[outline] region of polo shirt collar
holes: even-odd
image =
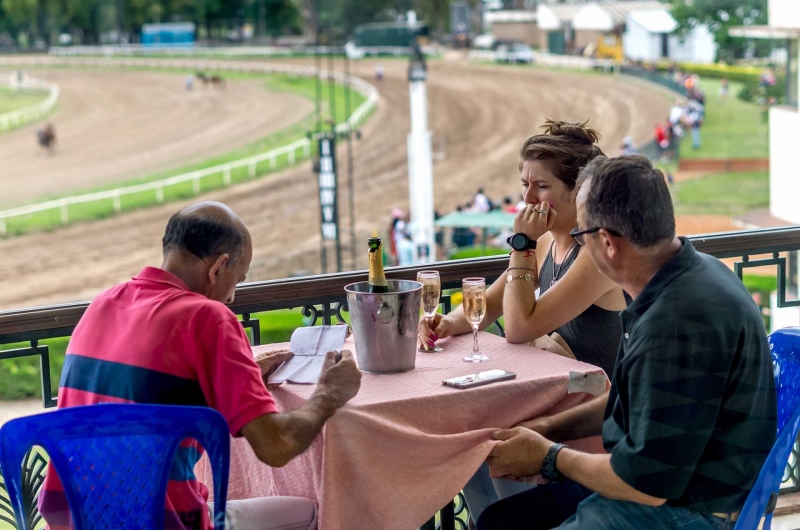
[[[682,249],[656,273],[646,285],[639,295],[623,312],[633,316],[641,316],[656,299],[664,288],[675,278],[683,272],[694,260],[697,256],[697,252],[690,241],[684,237],[680,237],[682,244]]]
[[[133,277],[134,280],[147,281],[163,284],[179,289],[189,291],[188,286],[179,278],[175,275],[163,269],[149,266],[143,269],[137,276]]]

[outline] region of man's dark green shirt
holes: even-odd
[[[629,307],[621,313],[623,331],[603,426],[603,444],[611,456],[611,467],[624,482],[647,495],[666,499],[669,504],[708,513],[740,510],[776,438],[776,394],[770,353],[762,316],[741,281],[719,260],[697,252],[689,241],[682,238],[683,248],[655,275]]]

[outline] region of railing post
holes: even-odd
[[[256,174],[256,163],[252,161],[249,165],[248,177],[251,178],[255,178]]]
[[[273,155],[270,159],[270,165],[271,169],[275,169],[276,167],[276,157]]]
[[[309,157],[310,155],[310,142],[306,142],[304,145],[304,157]]]
[[[194,195],[199,195],[200,191],[200,185],[199,176],[198,176],[193,179],[193,191]]]
[[[0,218],[0,235],[4,236],[7,235],[7,229],[6,222],[5,218]]]
[[[295,151],[294,149],[288,152],[288,161],[289,165],[294,165],[295,163]]]
[[[161,186],[157,188],[156,189],[156,202],[160,204],[164,202],[164,188],[165,187]]]
[[[223,181],[225,186],[229,186],[231,183],[231,174],[230,167],[226,167],[223,172]]]
[[[64,199],[62,199],[60,207],[61,220],[61,224],[66,226],[69,222],[68,211],[68,202]]]
[[[116,213],[120,213],[121,209],[120,192],[118,191],[113,198],[113,208]]]

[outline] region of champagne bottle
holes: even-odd
[[[369,247],[369,293],[389,293],[383,265],[383,253],[381,237],[372,237],[368,239]]]

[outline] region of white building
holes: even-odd
[[[755,38],[782,39],[787,42],[787,56],[786,105],[772,107],[769,112],[770,188],[770,206],[768,212],[755,212],[739,219],[747,227],[764,227],[800,224],[800,172],[797,161],[797,140],[800,129],[800,114],[798,110],[798,87],[800,80],[798,65],[798,44],[800,40],[800,2],[796,0],[768,0],[768,26],[748,26],[731,29],[732,36]],[[796,308],[777,309],[774,298],[772,304],[772,329],[800,324],[800,311]],[[800,275],[800,260],[790,255],[788,262],[788,283],[795,286]],[[798,295],[796,287],[786,295],[791,300]]]
[[[626,59],[652,61],[664,59],[678,61],[702,63],[714,62],[717,48],[713,36],[704,25],[693,30],[682,39],[673,33],[678,25],[669,12],[669,5],[656,0],[601,0],[582,3],[556,4],[540,4],[537,13],[537,24],[540,30],[548,33],[548,47],[551,53],[563,53],[578,52],[588,47],[604,45],[608,47],[621,46],[620,52]]]
[[[634,10],[627,14],[623,42],[625,57],[632,60],[653,61],[664,59],[683,62],[702,63],[713,63],[716,56],[717,46],[713,36],[705,25],[698,26],[689,32],[683,37],[673,34],[678,27],[678,23],[666,9]]]

